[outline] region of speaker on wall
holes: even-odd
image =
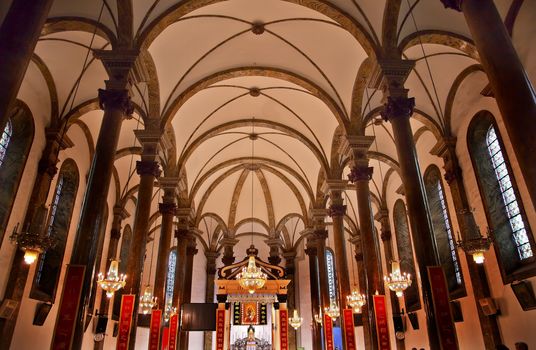
[[[106,333],[107,324],[108,320],[108,317],[103,315],[99,315],[96,319],[95,334],[104,333]]]
[[[463,322],[463,315],[461,306],[460,301],[454,300],[450,302],[450,306],[453,319],[454,322]]]
[[[496,307],[493,299],[488,297],[489,298],[482,298],[478,300],[483,313],[487,316],[491,316],[497,314],[497,309]]]
[[[395,332],[405,332],[404,317],[404,316],[400,314],[398,315],[394,315],[393,317],[393,321]]]
[[[518,281],[520,282],[515,282],[510,285],[520,305],[524,311],[533,310],[531,309],[536,309],[536,297],[532,288],[532,286],[529,281]]]

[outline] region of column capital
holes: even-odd
[[[52,159],[47,156],[43,155],[43,157],[39,160],[38,165],[38,173],[42,174],[47,173],[50,177],[54,177],[57,173],[58,169],[56,165],[57,165],[58,160],[56,156],[55,159]]]
[[[175,203],[163,202],[164,203],[159,203],[159,212],[162,214],[166,214],[175,215],[176,209],[177,207]]]
[[[380,237],[384,242],[386,241],[390,241],[392,236],[391,231],[389,228],[382,228],[381,231]]]
[[[197,254],[198,252],[198,248],[197,250],[196,246],[188,246],[186,250],[186,254],[190,256],[193,256]]]
[[[304,251],[306,255],[311,256],[316,256],[317,254],[317,248],[315,246],[311,246],[307,245],[307,247]]]
[[[373,167],[363,166],[356,165],[356,166],[351,167],[351,170],[349,175],[348,173],[348,178],[350,182],[354,183],[360,181],[368,181],[372,179],[373,171]]]
[[[389,218],[389,213],[388,209],[384,208],[380,208],[376,214],[374,215],[374,219],[379,222],[383,222],[381,221]]]
[[[141,130],[135,130],[134,133],[136,137],[142,146],[142,160],[155,160],[158,156],[160,148],[162,135],[160,130],[145,129]]]
[[[449,185],[454,181],[458,180],[462,180],[462,170],[459,165],[458,158],[456,152],[456,137],[446,137],[439,140],[429,153],[443,158],[445,172],[444,177],[446,181]]]
[[[331,217],[336,217],[343,216],[345,215],[347,206],[345,206],[347,205],[332,203],[328,209],[328,215]]]
[[[205,256],[207,259],[207,261],[215,261],[220,255],[220,253],[216,251],[208,250],[209,251],[205,251]]]
[[[341,196],[342,192],[346,189],[348,181],[347,180],[331,179],[327,179],[324,183],[322,187],[322,190],[330,195],[330,198]]]
[[[364,161],[367,166],[368,164],[368,160],[367,153],[370,147],[374,141],[374,136],[352,135],[347,135],[343,138],[339,147],[339,153],[344,154],[352,158],[352,162],[359,162]]]
[[[74,145],[73,141],[64,133],[65,131],[65,127],[55,128],[50,127],[46,127],[45,130],[45,134],[47,142],[52,142],[57,143],[60,149],[62,150],[73,147]]]
[[[111,239],[119,240],[121,236],[121,230],[116,228],[111,228],[110,233]]]
[[[134,82],[148,81],[146,72],[143,65],[138,58],[140,51],[137,49],[124,49],[104,50],[96,49],[92,51],[94,56],[101,61],[110,79],[106,81],[106,87],[109,89],[130,89],[130,88]]]
[[[460,12],[462,11],[462,8],[461,8],[463,0],[440,0],[446,9],[447,8],[453,9]]]
[[[125,209],[123,206],[119,205],[115,205],[113,208],[113,215],[115,216],[117,216],[122,220],[127,218],[131,215]]]
[[[98,89],[98,93],[99,107],[104,110],[107,109],[118,109],[122,111],[125,116],[129,117],[133,114],[134,110],[134,106],[130,98],[128,90],[126,89],[117,90],[113,89]]]
[[[415,105],[415,99],[401,96],[397,97],[388,96],[387,100],[381,113],[382,118],[387,121],[391,120],[395,118],[409,118],[413,114],[413,110]]]
[[[136,161],[136,170],[139,175],[142,176],[146,175],[153,176],[156,178],[160,177],[161,171],[159,165],[159,163],[155,161]]]

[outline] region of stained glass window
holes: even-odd
[[[177,258],[177,253],[176,249],[172,249],[169,254],[168,263],[168,268],[166,280],[165,300],[166,314],[171,310],[172,303],[174,291],[175,277],[176,262]]]
[[[0,166],[3,164],[7,151],[8,146],[12,136],[12,125],[11,121],[8,121],[3,131],[0,141]]]
[[[511,227],[513,239],[517,248],[517,252],[521,260],[529,258],[533,256],[533,254],[527,233],[525,224],[523,220],[516,196],[499,141],[494,127],[491,124],[486,136],[486,142],[487,148],[500,189],[505,210]]]
[[[328,291],[330,300],[336,299],[337,295],[336,279],[335,272],[334,258],[333,254],[331,250],[326,250],[325,257],[326,255],[326,265],[328,281]]]
[[[437,184],[437,188],[442,210],[442,215],[445,222],[446,231],[448,239],[449,246],[456,277],[456,282],[461,285],[462,282],[460,268],[456,253],[456,246],[453,238],[452,229],[449,218],[445,201],[443,190],[440,182],[438,180]]]

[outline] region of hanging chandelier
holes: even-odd
[[[468,230],[465,235],[466,239],[462,240],[459,233],[458,234],[457,247],[461,248],[465,252],[473,257],[474,262],[478,264],[483,264],[485,259],[484,253],[488,251],[493,241],[492,231],[488,228],[487,231],[487,237],[482,236],[480,229],[476,224],[472,215],[472,211],[468,209],[460,211],[464,218],[466,226]]]
[[[118,260],[111,260],[109,269],[105,279],[102,272],[98,274],[97,284],[106,292],[106,296],[111,299],[115,292],[124,287],[126,283],[126,275],[124,274],[119,275],[118,270]]]
[[[243,289],[247,289],[250,294],[253,294],[258,289],[262,288],[266,282],[267,278],[266,273],[262,272],[261,268],[256,266],[255,260],[255,256],[250,255],[248,261],[247,267],[243,267],[241,272],[237,275],[236,279],[238,280],[240,285]]]
[[[16,244],[21,250],[25,252],[24,257],[25,264],[31,265],[39,256],[41,254],[54,246],[55,240],[49,235],[42,234],[45,230],[46,217],[48,213],[48,209],[44,205],[36,209],[36,213],[31,225],[28,226],[20,232],[18,232],[19,224],[16,225],[9,239]]]
[[[303,317],[299,317],[298,312],[296,309],[294,309],[292,318],[289,317],[289,324],[296,330],[300,327],[303,321]]]
[[[353,289],[351,293],[351,294],[346,296],[347,301],[347,305],[351,308],[352,308],[354,313],[360,313],[361,311],[362,306],[366,305],[366,300],[365,295],[361,294],[356,290],[358,289]]]
[[[399,262],[395,261],[392,261],[392,271],[388,276],[384,276],[384,280],[387,286],[390,290],[395,292],[397,297],[402,297],[404,292],[412,283],[411,277],[409,273],[401,273],[400,268]]]
[[[329,316],[332,320],[334,320],[340,316],[340,309],[337,303],[333,298],[330,302],[330,303],[329,307],[325,307],[324,310],[325,314]]]
[[[139,305],[141,314],[147,314],[151,312],[153,308],[157,305],[157,298],[153,296],[153,291],[151,286],[147,285],[142,296],[141,295]]]

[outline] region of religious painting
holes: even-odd
[[[233,304],[233,325],[267,325],[267,311],[266,304],[255,302],[244,302],[238,303],[239,302]]]

